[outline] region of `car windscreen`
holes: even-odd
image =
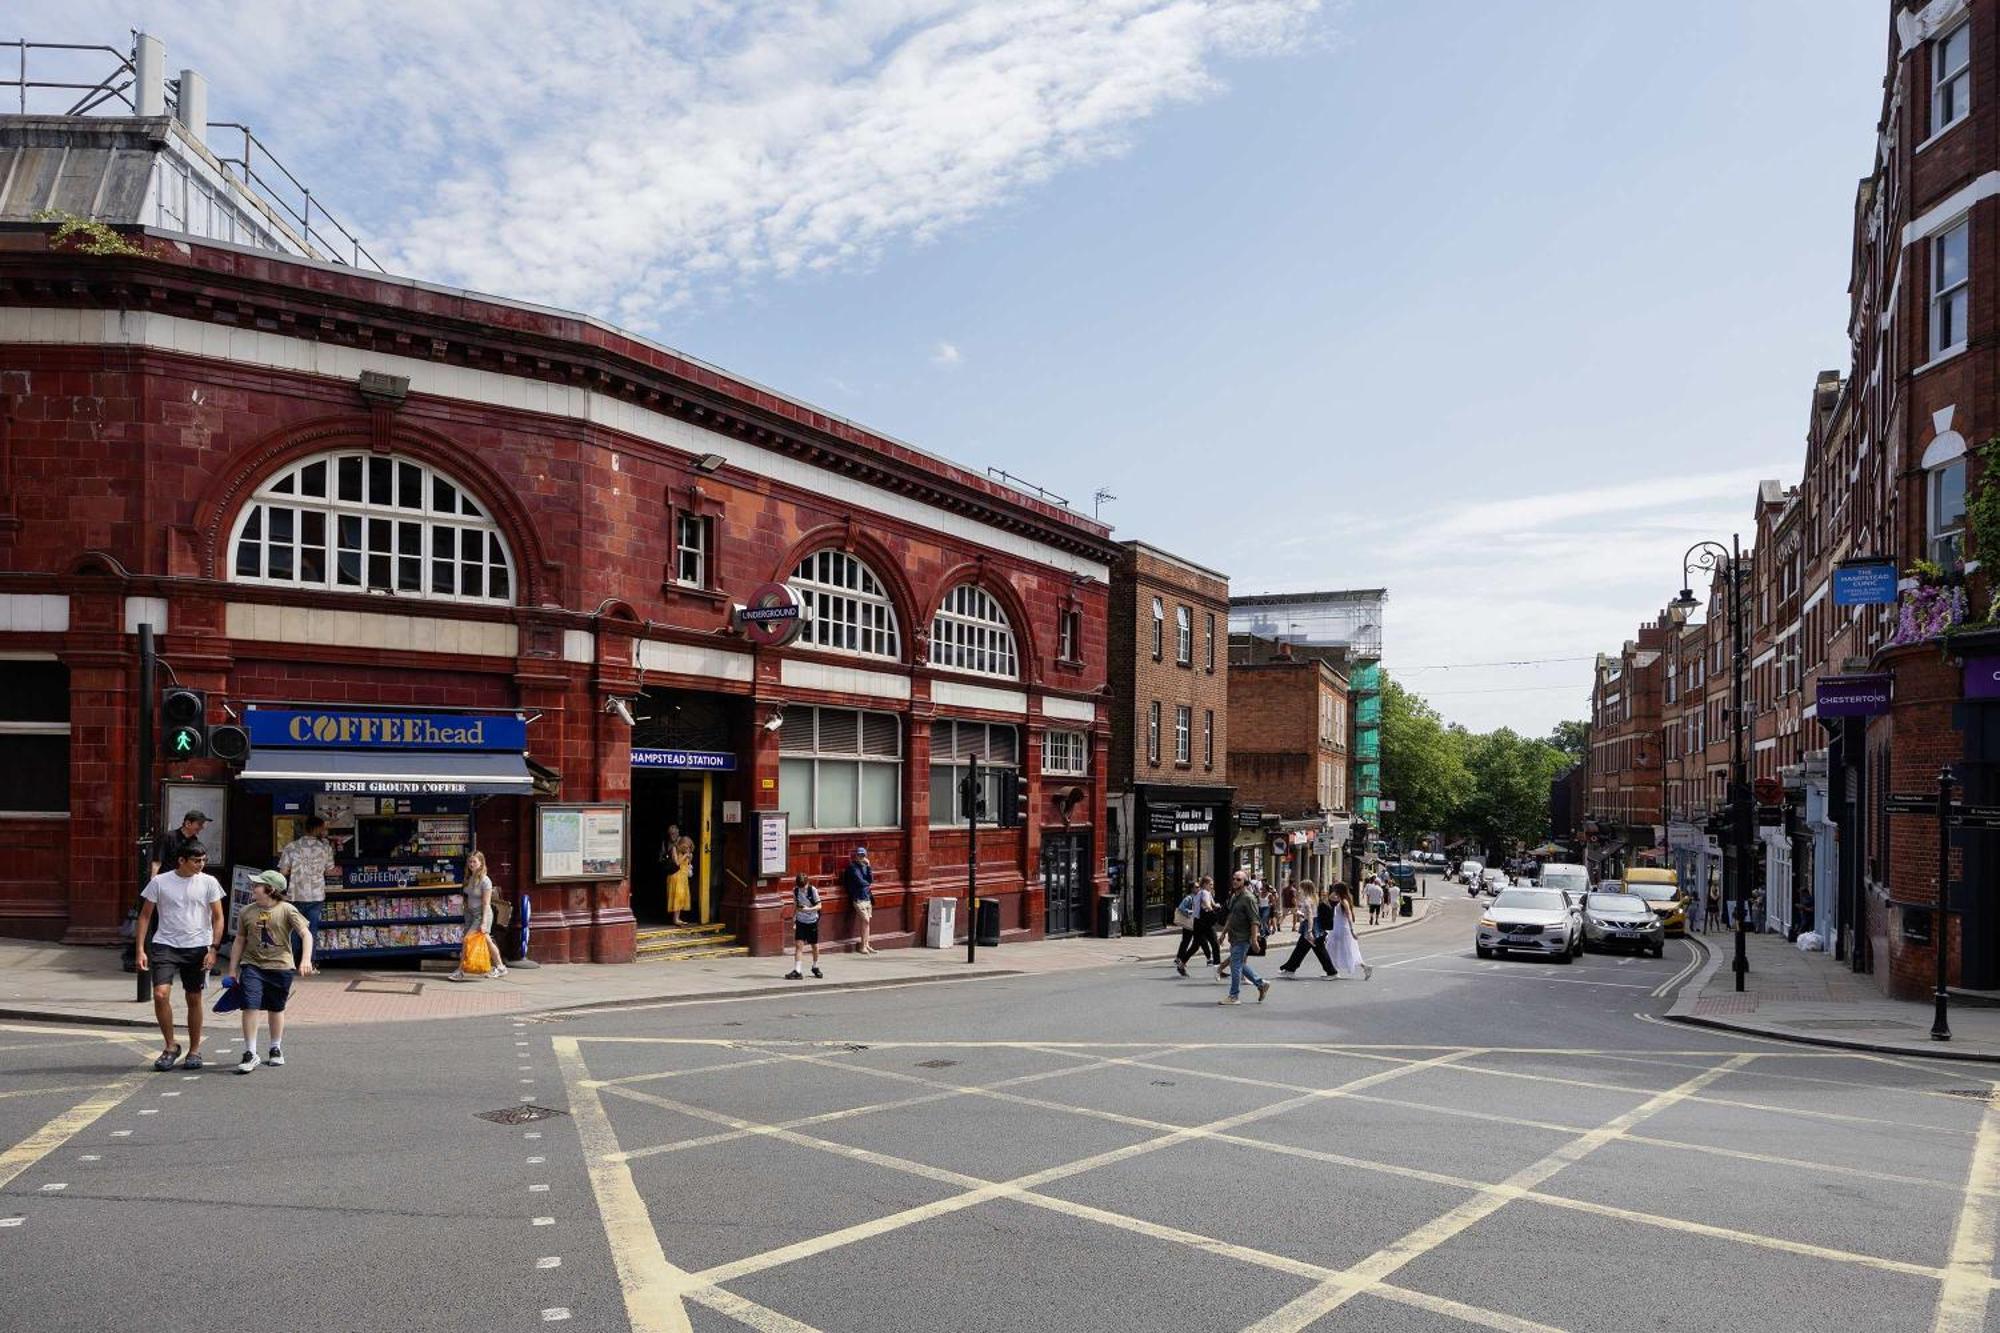
[[[1565,901],[1562,894],[1557,891],[1512,889],[1501,893],[1492,904],[1494,910],[1511,908],[1515,909],[1557,911],[1565,910]]]
[[[1611,912],[1634,912],[1651,911],[1647,902],[1636,895],[1620,893],[1591,893],[1586,900],[1586,907],[1592,910]]]
[[[1669,884],[1629,884],[1626,889],[1628,893],[1653,902],[1670,901],[1677,897],[1677,887]]]

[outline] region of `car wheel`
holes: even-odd
[[[1476,956],[1481,959],[1488,959],[1492,958],[1494,951],[1486,946],[1482,945],[1475,945]]]
[[[1663,942],[1662,944],[1655,946],[1651,949],[1652,956],[1657,959],[1663,959],[1665,950]]]
[[[1573,962],[1575,955],[1571,950],[1566,948],[1565,950],[1556,956],[1556,961],[1561,964],[1567,965]]]

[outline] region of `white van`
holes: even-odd
[[[1462,880],[1469,885],[1477,885],[1485,867],[1483,862],[1475,859],[1468,859],[1461,862],[1459,868],[1459,874]]]
[[[1587,870],[1584,866],[1572,863],[1549,862],[1543,864],[1538,878],[1540,887],[1566,890],[1575,896],[1589,891],[1591,887]]]

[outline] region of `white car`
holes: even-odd
[[[1458,869],[1459,877],[1468,885],[1477,885],[1485,868],[1483,862],[1475,859],[1468,859],[1461,862]]]
[[[1487,868],[1480,873],[1482,892],[1498,893],[1510,887],[1512,882],[1507,873],[1499,868]]]
[[[1488,907],[1477,928],[1475,942],[1476,956],[1483,959],[1510,952],[1544,954],[1566,965],[1582,952],[1583,934],[1578,915],[1560,890],[1510,888],[1502,891]]]

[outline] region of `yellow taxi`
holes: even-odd
[[[1652,907],[1668,934],[1686,934],[1689,900],[1678,884],[1677,872],[1669,868],[1637,867],[1627,869],[1623,877],[1624,891],[1643,899]]]

